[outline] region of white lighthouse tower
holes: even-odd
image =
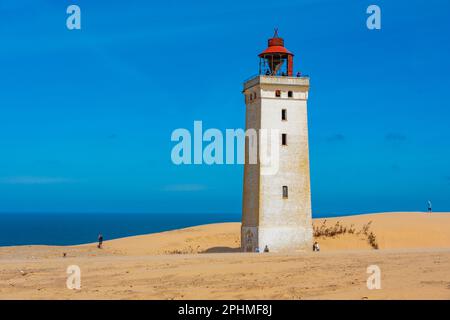
[[[272,130],[279,134],[279,146],[277,170],[265,172],[260,162],[253,164],[246,161],[244,171],[243,202],[241,237],[242,251],[253,252],[258,248],[262,252],[266,247],[272,252],[311,250],[313,237],[312,226],[308,137],[307,104],[310,78],[301,76],[298,71],[294,76],[293,61],[293,54],[284,47],[284,40],[279,38],[276,29],[274,37],[268,40],[268,48],[259,55],[260,59],[259,75],[245,82],[243,91],[246,103],[246,130],[253,129],[257,131]],[[246,140],[246,159],[249,159],[249,146]],[[261,135],[258,140],[261,144]]]

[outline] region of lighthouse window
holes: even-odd
[[[276,90],[275,93],[276,97],[281,97],[281,90]]]
[[[283,198],[287,199],[288,197],[288,186],[283,186],[282,188]]]
[[[288,97],[291,98],[293,97],[293,92],[292,91],[288,91]]]
[[[281,117],[283,121],[286,121],[287,119],[287,111],[286,109],[282,109]]]
[[[287,145],[287,134],[282,134],[282,145],[285,146]]]

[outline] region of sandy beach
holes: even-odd
[[[450,213],[399,212],[360,215],[327,219],[314,219],[316,238],[321,247],[321,252],[273,253],[240,253],[240,223],[226,223],[205,225],[159,233],[105,241],[103,249],[97,249],[95,243],[72,246],[21,246],[0,248],[0,299],[450,299]],[[66,288],[66,270],[69,265],[78,265],[81,270],[81,290],[70,290]],[[378,265],[381,271],[381,290],[369,290],[366,285],[368,265]]]

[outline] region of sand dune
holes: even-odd
[[[379,249],[432,248],[450,248],[450,213],[435,213],[431,214],[420,212],[394,212],[390,213],[367,214],[355,216],[320,219],[314,220],[314,226],[320,226],[325,219],[328,225],[334,225],[337,221],[349,228],[352,224],[357,230],[361,230],[362,226],[372,221],[369,230],[373,232],[379,245]],[[343,237],[329,238],[324,239],[322,238],[317,239],[322,245],[321,247],[326,250],[357,249],[370,248],[366,237],[362,236],[347,236]]]
[[[349,229],[352,225],[356,231],[353,235],[348,233],[334,237],[320,237],[316,239],[321,245],[322,250],[327,251],[349,249],[372,249],[365,234],[357,234],[364,226],[370,223],[368,232],[373,232],[380,249],[417,248],[450,248],[450,214],[441,213],[429,214],[417,212],[400,212],[396,213],[383,213],[321,219],[314,219],[314,226],[319,227],[326,221],[326,226],[333,226],[338,222]],[[240,242],[240,223],[219,223],[199,226],[160,233],[131,237],[108,241],[105,247],[105,251],[112,254],[129,255],[144,255],[190,253],[212,253],[239,252]]]
[[[437,213],[433,214],[406,212],[378,214],[370,214],[314,220],[314,226],[321,226],[326,219],[326,225],[333,226],[338,222],[342,225],[348,227],[353,225],[357,232],[361,230],[364,225],[370,222],[369,231],[374,233],[380,249],[411,248],[450,248],[450,214]],[[222,223],[206,225],[160,233],[131,237],[109,241],[106,247],[106,251],[123,255],[146,255],[180,253],[229,252],[238,252],[240,245],[240,223]],[[372,249],[364,234],[347,234],[341,236],[316,238],[324,251],[350,249]]]
[[[450,213],[384,213],[326,219],[326,226],[334,226],[337,222],[348,229],[353,225],[354,232],[332,237],[317,237],[322,249],[320,253],[263,254],[239,253],[240,223],[213,224],[153,234],[106,241],[103,249],[97,249],[95,244],[72,246],[24,246],[0,248],[0,299],[30,298],[35,299],[207,299],[287,299],[330,298],[363,299],[416,298],[450,299]],[[67,265],[78,264],[82,271],[82,289],[78,291],[68,290],[65,286]],[[371,264],[378,264],[382,270],[383,288],[379,290],[368,290],[365,283],[367,278],[366,269]],[[366,238],[371,231],[375,237],[380,250],[374,250]],[[320,227],[325,219],[314,220],[315,227]],[[360,230],[370,222],[370,227],[365,233]]]

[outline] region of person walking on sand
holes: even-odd
[[[266,245],[264,249],[264,252],[267,253],[269,252],[269,249],[267,245]]]
[[[432,203],[429,199],[428,201],[428,212],[431,213],[432,213]]]
[[[102,248],[103,238],[102,234],[100,233],[98,236],[98,248],[100,249]]]

